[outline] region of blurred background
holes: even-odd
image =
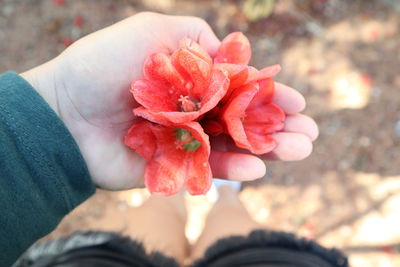
[[[315,239],[323,245],[341,247],[350,257],[352,266],[400,266],[400,74],[400,40],[399,36],[400,16],[400,1],[392,0],[347,1],[333,0],[156,0],[0,0],[0,72],[10,69],[21,72],[51,59],[80,37],[142,11],[154,11],[168,14],[201,16],[209,23],[221,39],[231,31],[242,31],[250,38],[253,50],[253,66],[260,67],[280,63],[283,70],[276,79],[297,89],[307,98],[308,106],[305,113],[315,118],[320,128],[320,136],[310,157],[300,162],[267,162],[268,174],[264,179],[245,184],[240,196],[255,219],[269,228],[295,232],[304,237]],[[105,229],[123,232],[130,219],[123,216],[126,210],[139,205],[149,196],[145,188],[120,192],[101,191],[69,215],[48,238],[62,236],[76,230],[93,229]],[[213,201],[212,197],[187,197],[187,204],[190,210],[187,234],[190,240],[195,240],[201,230],[202,221]]]

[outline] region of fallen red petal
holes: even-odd
[[[64,5],[65,1],[66,0],[53,0],[53,3],[58,6],[60,6]]]
[[[76,16],[74,19],[74,23],[75,27],[80,28],[82,28],[84,23],[84,21],[82,17],[80,16]]]
[[[71,38],[67,37],[68,38],[64,38],[62,41],[62,44],[66,47],[67,47],[73,44],[74,42],[75,41]]]

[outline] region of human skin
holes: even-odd
[[[135,119],[132,110],[137,105],[129,91],[131,82],[142,77],[142,68],[146,57],[155,52],[171,52],[178,48],[178,42],[183,38],[190,38],[196,41],[211,55],[215,54],[219,46],[220,42],[206,22],[199,18],[191,17],[170,16],[147,12],[137,14],[111,26],[91,34],[77,41],[57,57],[44,64],[27,71],[21,74],[47,102],[65,124],[77,143],[85,160],[94,183],[103,189],[118,190],[141,186],[146,161],[123,143],[123,138]],[[217,149],[211,152],[210,162],[214,177],[244,181],[257,179],[265,175],[266,168],[263,160],[302,160],[312,152],[312,142],[318,135],[318,129],[312,118],[299,114],[305,107],[305,100],[296,90],[276,82],[276,91],[273,102],[281,106],[287,115],[284,131],[274,135],[278,145],[273,152],[258,157],[236,149],[223,138],[216,138],[212,141],[212,148]]]

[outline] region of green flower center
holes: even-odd
[[[176,131],[176,145],[177,149],[183,149],[191,152],[195,151],[201,146],[201,142],[196,139],[192,136],[188,130],[180,128],[177,128]]]

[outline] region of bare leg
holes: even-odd
[[[230,186],[223,186],[219,188],[219,198],[210,212],[206,220],[205,226],[203,231],[197,242],[194,246],[191,255],[191,259],[194,260],[203,256],[206,249],[216,241],[221,238],[233,235],[246,235],[256,228],[260,228],[263,227],[253,220],[239,199],[236,192],[234,192]]]
[[[140,207],[130,210],[128,213],[130,224],[126,232],[128,234],[135,240],[142,241],[145,247],[148,252],[155,251],[161,252],[168,256],[172,257],[182,264],[187,254],[188,246],[184,231],[186,222],[186,211],[184,201],[183,194],[179,194],[171,197],[158,197],[152,196]]]

